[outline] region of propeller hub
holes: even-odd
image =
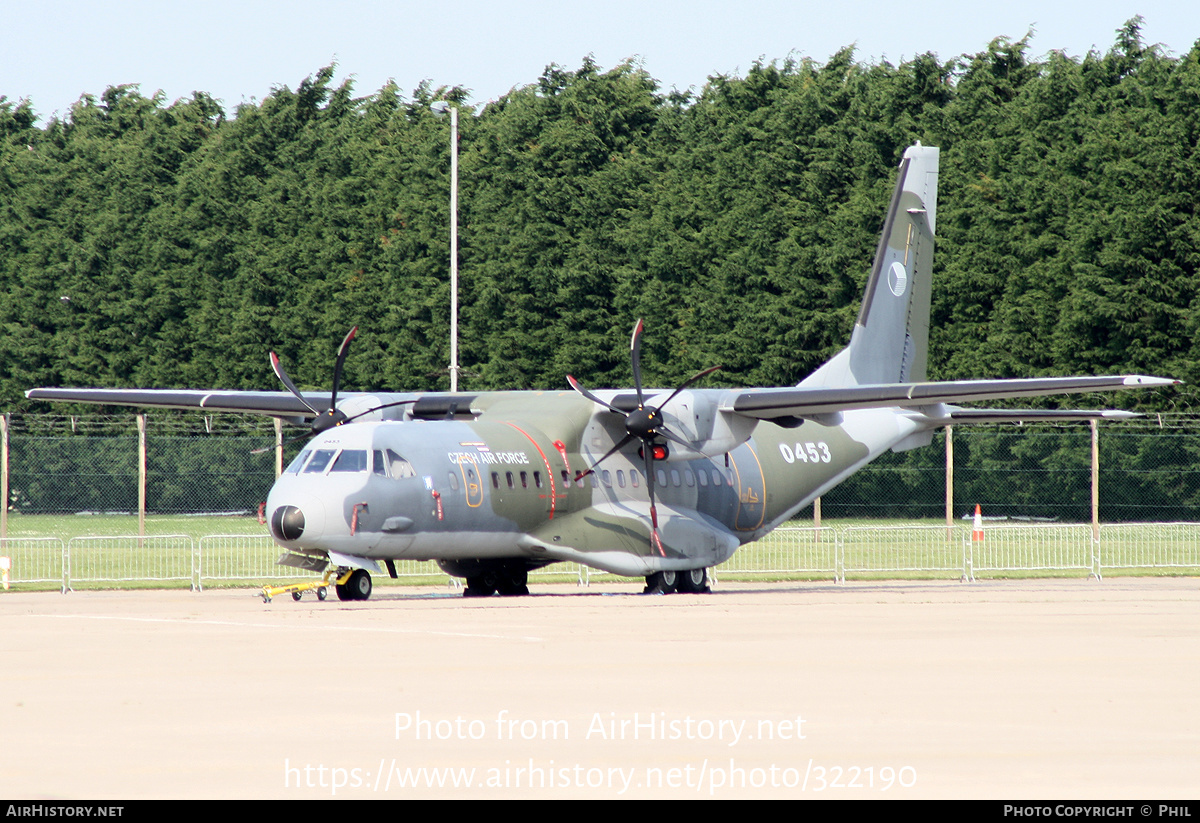
[[[627,432],[643,440],[647,440],[651,438],[657,433],[657,429],[664,423],[663,415],[659,409],[651,407],[646,407],[631,412],[626,416],[625,425]]]
[[[342,411],[332,408],[330,408],[316,417],[313,422],[312,429],[312,433],[316,435],[321,433],[340,424],[346,419],[346,415]]]

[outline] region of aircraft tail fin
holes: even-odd
[[[924,382],[926,377],[932,266],[935,233],[939,148],[914,145],[905,151],[871,272],[849,346],[798,385],[840,387],[871,384]]]

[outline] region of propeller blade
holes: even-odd
[[[310,433],[306,433],[283,440],[279,445],[285,446],[302,439],[310,437]],[[272,444],[272,445],[251,450],[250,454],[255,455],[265,453],[276,449],[276,444]]]
[[[342,342],[335,363],[330,404],[324,412],[318,412],[300,392],[284,369],[278,356],[274,351],[270,351],[270,361],[273,370],[284,386],[312,412],[314,416],[311,428],[311,434],[316,435],[345,422],[346,416],[336,408],[337,396],[342,372],[350,344],[357,332],[357,325],[348,332]]]
[[[659,405],[660,409],[665,408],[676,396],[690,385],[700,379],[712,373],[721,369],[722,367],[718,365],[706,369],[694,375],[678,387],[664,402]]]
[[[398,401],[381,405],[349,417],[344,418],[341,422],[344,424],[382,409],[402,405],[415,403],[416,399],[408,400]],[[287,445],[291,443],[311,436],[311,432],[286,439],[280,445]],[[273,445],[252,450],[249,454],[259,454],[274,450],[277,445]]]
[[[647,480],[647,486],[650,505],[650,513],[652,528],[651,542],[653,548],[657,550],[660,555],[666,557],[658,533],[658,523],[656,501],[654,490],[655,485],[652,450],[648,443],[643,449],[644,468]]]
[[[270,355],[270,361],[274,372],[287,389],[295,396],[311,411],[316,415],[320,414],[304,397],[297,388],[282,366],[279,358],[275,352],[271,350]]]
[[[347,357],[350,345],[356,334],[358,326],[354,326],[345,337],[339,349],[334,369],[330,409],[336,408],[336,403],[339,386],[344,363]]]
[[[693,444],[676,435],[663,426],[657,428],[656,434],[682,446],[692,451],[698,451]]]
[[[638,399],[638,405],[639,409],[644,406],[643,391],[641,379],[640,361],[641,338],[644,328],[643,321],[639,318],[634,327],[631,340],[631,356],[633,376]]]
[[[572,388],[586,398],[597,404],[602,406],[611,411],[618,414],[624,415],[624,412],[610,405],[586,389],[571,375],[567,375],[567,379]]]
[[[630,442],[636,438],[631,434],[627,434],[626,436],[594,463],[585,471],[577,474],[575,479],[578,480],[593,473],[596,467],[600,465],[603,461],[620,450]]]
[[[380,405],[346,418],[342,422],[342,424],[348,423],[361,417],[386,408],[416,403],[417,399],[398,401]]]

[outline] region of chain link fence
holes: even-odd
[[[138,513],[138,435],[135,415],[99,416],[11,416],[9,424],[9,515]],[[956,427],[953,434],[954,497],[959,515],[969,515],[979,503],[987,516],[1068,522],[1090,522],[1090,432],[1087,424]],[[275,478],[273,421],[234,415],[198,416],[158,414],[147,416],[146,514],[255,514]],[[1179,414],[1100,424],[1100,520],[1104,522],[1180,522],[1200,519],[1200,417]],[[831,519],[943,519],[945,504],[945,432],[937,432],[932,446],[901,453],[887,453],[828,493],[822,500],[822,516]],[[301,448],[298,442],[285,447],[284,464]]]
[[[824,496],[822,520],[837,521],[838,528],[809,528],[811,509],[795,522],[738,551],[719,571],[726,576],[801,573],[844,579],[846,575],[921,574],[944,576],[1059,570],[1099,574],[1100,569],[1195,570],[1200,561],[1200,419],[1187,415],[1166,415],[1133,421],[1105,422],[1099,428],[1099,536],[1091,530],[1091,436],[1088,424],[958,427],[953,432],[954,516],[969,517],[978,503],[988,524],[986,543],[972,544],[969,527],[946,527],[946,434],[939,432],[930,447],[898,454],[888,453]],[[275,478],[274,421],[231,415],[202,417],[162,413],[146,416],[146,531],[136,537],[139,499],[139,436],[136,416],[26,416],[8,418],[7,513],[2,551],[13,563],[13,579],[26,583],[119,585],[129,581],[186,582],[199,589],[207,582],[278,579],[295,574],[274,564],[277,552],[256,516]],[[439,573],[431,563],[420,563],[403,572],[423,576]],[[302,447],[296,442],[285,448],[285,463]],[[593,574],[571,567],[583,578]]]
[[[953,429],[953,494],[956,516],[969,518],[979,504],[985,516],[1051,522],[1091,522],[1091,435],[1088,423],[1057,424],[958,426]],[[1099,424],[1099,520],[1103,522],[1172,522],[1200,520],[1200,416],[1177,414]],[[944,519],[946,495],[946,433],[938,431],[931,446],[907,452],[885,454],[827,494],[822,501],[822,516],[831,519]]]
[[[135,416],[43,416],[11,417],[9,426],[8,511],[14,515],[71,514],[137,514],[139,502],[139,436]],[[254,514],[275,479],[274,421],[240,416],[178,416],[162,414],[146,416],[146,514]]]

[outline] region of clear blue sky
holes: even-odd
[[[605,69],[633,56],[666,88],[700,88],[712,73],[740,74],[759,57],[809,56],[822,62],[843,45],[856,44],[859,60],[896,62],[930,50],[943,58],[980,51],[996,36],[1020,37],[1033,28],[1032,51],[1035,57],[1057,49],[1074,56],[1111,47],[1117,27],[1137,13],[1145,17],[1144,38],[1176,55],[1185,54],[1200,37],[1200,4],[1194,0],[1160,0],[1069,2],[1014,0],[992,7],[955,0],[912,2],[776,0],[739,4],[709,0],[577,3],[539,0],[443,0],[439,3],[369,0],[343,4],[298,0],[285,3],[265,0],[147,1],[48,0],[43,4],[7,2],[0,17],[0,93],[11,100],[30,98],[40,116],[66,112],[83,93],[98,95],[111,85],[135,82],[147,96],[161,89],[169,101],[203,89],[230,107],[266,96],[275,85],[292,87],[324,65],[337,61],[339,80],[353,75],[358,95],[373,93],[393,77],[406,94],[425,78],[437,85],[463,84],[478,102],[495,99],[513,87],[535,82],[548,63],[576,69],[588,53]]]

